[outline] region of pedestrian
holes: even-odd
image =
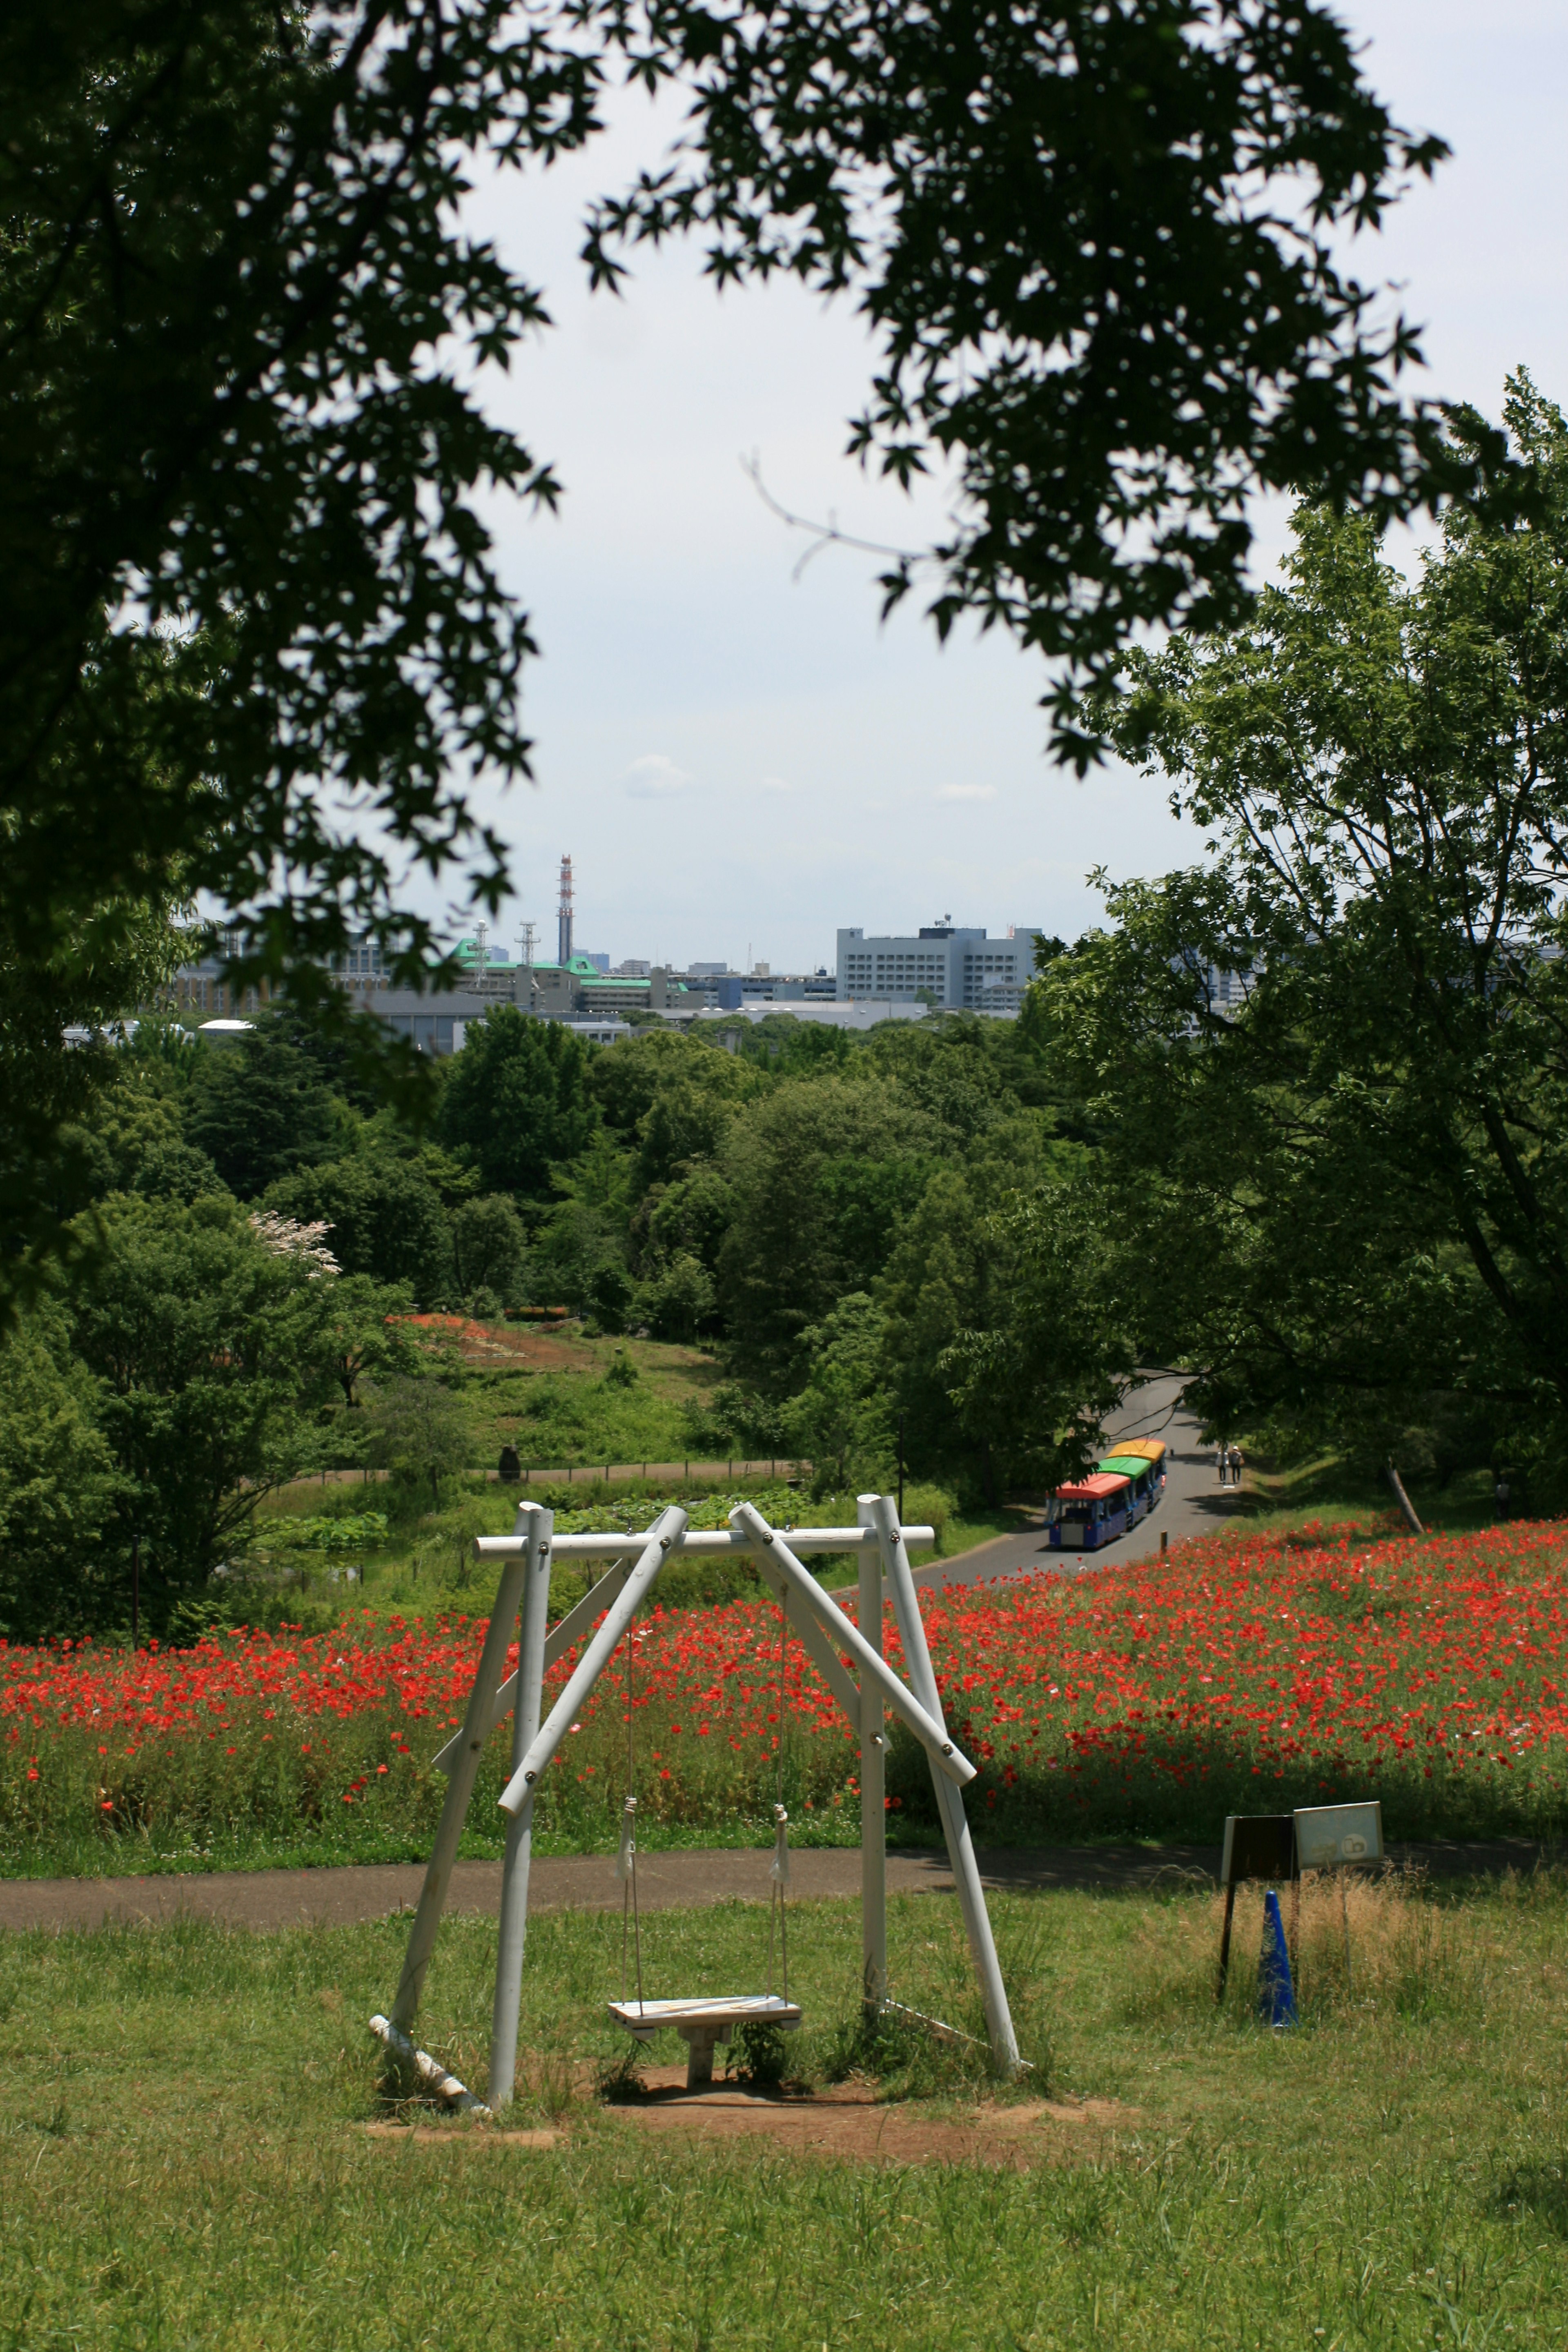
[[[1497,1520],[1506,1520],[1510,1515],[1510,1487],[1507,1474],[1505,1470],[1499,1474],[1494,1492]]]
[[[1227,1447],[1222,1443],[1217,1453],[1217,1462],[1219,1484],[1222,1489],[1226,1486],[1229,1455]]]
[[[1244,1464],[1244,1458],[1240,1449],[1233,1444],[1229,1450],[1229,1465],[1232,1486],[1239,1489]]]

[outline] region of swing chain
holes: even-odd
[[[626,1633],[626,1657],[627,1790],[624,1808],[620,1869],[623,1880],[622,2000],[626,2001],[627,1928],[629,1924],[634,1953],[638,2011],[645,2007],[640,1944],[640,1921],[637,1893],[636,1822],[637,1818],[634,1680],[636,1652],[636,1627],[628,1622]]]
[[[774,1803],[775,1846],[771,1873],[770,1930],[767,1982],[767,1991],[771,1999],[773,1987],[773,1958],[775,1930],[780,1951],[782,1972],[782,2000],[788,2002],[787,1921],[787,1892],[789,1869],[788,1815],[782,1803]]]

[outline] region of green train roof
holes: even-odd
[[[1098,1465],[1100,1471],[1110,1475],[1135,1476],[1156,1466],[1147,1457],[1140,1455],[1113,1455],[1103,1458]]]

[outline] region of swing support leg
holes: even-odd
[[[485,1742],[492,1724],[494,1702],[500,1682],[523,1583],[525,1561],[518,1559],[504,1567],[465,1715],[460,1750],[452,1762],[443,1808],[390,2018],[391,2025],[406,2035],[416,2014]]]
[[[524,1810],[509,1822],[504,1861],[490,2055],[489,2104],[493,2112],[510,2104],[514,2092],[522,1970],[526,1937],[534,1797],[531,1790]],[[517,1689],[513,1723],[512,1769],[516,1769],[538,1731],[541,1711],[553,1531],[553,1513],[530,1502],[519,1507],[516,1532],[526,1538]]]
[[[863,2016],[868,2028],[874,2028],[887,1995],[886,1836],[884,1715],[879,1696],[868,1677],[859,1696]],[[880,1550],[863,1545],[858,1557],[858,1627],[864,1637],[879,1656],[882,1654],[883,1585]],[[857,1511],[861,1526],[872,1526],[869,1497],[860,1497]]]
[[[1012,2078],[1021,2072],[1017,2044],[960,1790],[933,1767],[933,1786],[966,1932],[982,1993],[992,2053],[998,2071]],[[925,1712],[941,1725],[944,1720],[895,1500],[889,1496],[867,1497],[901,1635],[910,1688]]]

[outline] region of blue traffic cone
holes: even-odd
[[[1274,2028],[1293,2026],[1298,2022],[1289,1955],[1278,1894],[1270,1888],[1265,1898],[1263,1937],[1259,1965],[1258,2006],[1260,2017]]]

